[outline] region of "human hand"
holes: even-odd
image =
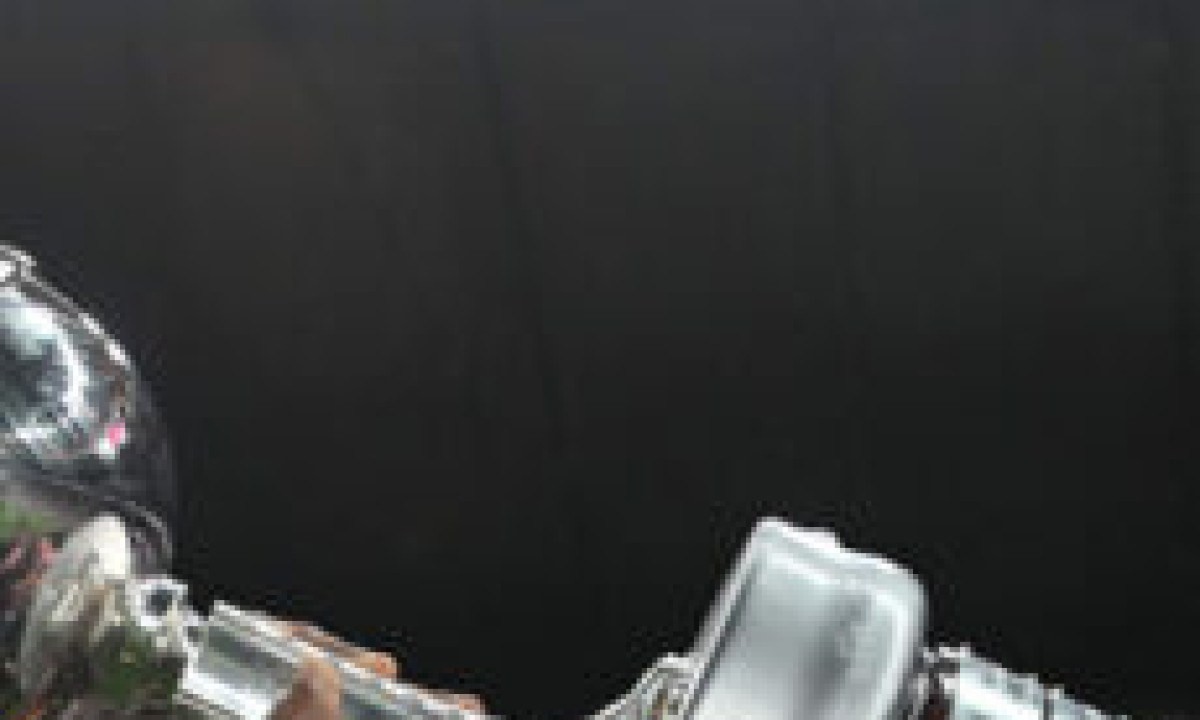
[[[271,720],[341,720],[341,677],[331,663],[314,655],[302,667],[291,693],[274,711]],[[284,623],[294,637],[318,649],[350,662],[385,679],[396,680],[400,677],[400,665],[391,655],[361,649],[348,644],[310,625],[298,623]],[[479,697],[439,690],[424,690],[430,696],[469,711],[480,713],[487,712]]]

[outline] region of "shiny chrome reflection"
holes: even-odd
[[[137,384],[135,372],[120,345],[107,335],[95,320],[33,274],[31,258],[16,249],[0,246],[0,454],[25,458],[44,465],[83,460],[101,464],[114,462],[129,438],[127,419],[136,401]]]

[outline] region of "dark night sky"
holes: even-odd
[[[181,569],[209,593],[319,620],[357,640],[399,651],[417,679],[482,691],[502,713],[568,716],[597,707],[659,653],[684,648],[746,529],[764,512],[836,528],[849,542],[902,560],[928,581],[938,638],[966,640],[1018,669],[1041,672],[1116,710],[1195,711],[1197,540],[1200,300],[1196,290],[1200,6],[1189,0],[526,0],[0,0],[0,224],[42,258],[47,273],[94,308],[140,359],[176,432],[185,492]]]

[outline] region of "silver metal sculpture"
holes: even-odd
[[[689,655],[668,657],[646,675],[636,691],[597,717],[604,720],[1105,720],[1110,717],[1029,676],[1015,676],[961,648],[926,648],[923,643],[927,609],[923,587],[911,573],[884,559],[844,547],[828,531],[799,529],[777,519],[758,523]]]
[[[920,584],[909,573],[886,560],[844,548],[827,533],[803,530],[769,519],[756,527],[691,654],[664,658],[626,698],[594,716],[594,720],[1099,720],[1107,716],[1027,677],[1016,677],[961,650],[923,649],[925,602]],[[25,695],[61,701],[96,696],[115,706],[132,709],[174,707],[191,715],[218,720],[265,720],[288,693],[305,654],[317,651],[294,639],[274,620],[219,602],[204,616],[188,606],[186,584],[166,576],[141,577],[133,573],[132,545],[120,519],[103,515],[74,532],[39,585],[20,646],[17,674]],[[426,695],[414,687],[384,680],[330,656],[342,675],[344,720],[466,720],[479,717]]]
[[[167,574],[171,546],[169,529],[174,492],[164,434],[142,383],[121,348],[91,318],[36,277],[26,255],[0,246],[0,713],[52,719],[81,700],[130,713],[150,709],[205,720],[265,720],[290,690],[305,656],[321,651],[296,639],[272,619],[219,601],[206,613],[188,604],[186,583]],[[925,648],[926,597],[915,576],[887,560],[843,547],[829,532],[800,529],[774,519],[757,525],[691,651],[663,657],[624,698],[592,716],[592,720],[1105,720],[1106,715],[1028,677],[1015,676],[961,649]],[[471,720],[477,717],[402,683],[385,681],[330,656],[342,676],[345,720]]]

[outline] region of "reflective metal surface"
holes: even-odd
[[[18,249],[0,245],[0,712],[7,712],[18,649],[34,591],[69,533],[102,514],[118,515],[131,544],[132,562],[143,571],[163,570],[170,564],[176,488],[169,439],[147,389],[122,347],[90,315],[40,277],[31,259]]]
[[[74,532],[38,586],[21,645],[17,671],[25,697],[63,707],[82,699],[128,713],[163,707],[214,720],[266,720],[291,689],[302,664],[309,656],[322,655],[341,675],[343,720],[484,720],[484,716],[463,710],[403,683],[387,681],[343,659],[290,636],[280,623],[219,601],[206,616],[188,606],[186,584],[165,576],[142,577],[134,572],[129,540],[119,518],[103,515]]]
[[[939,648],[931,653],[930,664],[933,694],[928,698],[924,717],[954,720],[1108,720],[1113,717],[1072,698],[1060,689],[1047,686],[1034,676],[1014,674],[999,666],[975,655],[967,647],[955,648]]]
[[[885,560],[843,548],[831,534],[804,530],[768,519],[757,526],[692,655],[700,673],[686,703],[686,717],[695,720],[898,720],[907,709],[901,704],[924,638],[925,596],[915,577]]]
[[[960,650],[922,650],[926,599],[916,578],[889,561],[842,547],[829,533],[802,530],[770,519],[758,524],[691,654],[665,657],[625,696],[589,720],[1105,720],[1109,717],[1029,678],[1016,676]],[[75,531],[38,586],[21,650],[19,672],[26,695],[64,706],[79,698],[124,710],[168,707],[207,720],[267,720],[290,691],[305,657],[319,653],[341,673],[344,720],[482,720],[482,716],[448,705],[409,685],[384,680],[290,635],[277,621],[219,602],[205,615],[189,607],[185,583],[166,576],[142,576],[136,572],[122,521],[106,515]]]
[[[0,442],[0,449],[5,455],[22,456],[40,464],[50,465],[87,458],[99,462],[112,461],[127,440],[122,424],[136,388],[133,371],[121,348],[87,315],[33,275],[30,258],[10,248],[0,249]]]
[[[65,531],[103,511],[121,515],[132,529],[142,559],[166,566],[171,552],[170,522],[173,515],[176,491],[168,439],[146,387],[122,348],[91,316],[36,275],[32,260],[17,249],[0,245],[0,544],[29,530]]]
[[[200,621],[196,657],[187,667],[176,694],[176,702],[196,713],[219,720],[267,720],[292,687],[298,669],[306,656],[320,651],[287,635],[278,623],[223,603],[217,603],[209,615]],[[487,720],[484,716],[456,707],[404,683],[388,681],[333,655],[324,654],[326,660],[338,670],[342,683],[341,720]]]

